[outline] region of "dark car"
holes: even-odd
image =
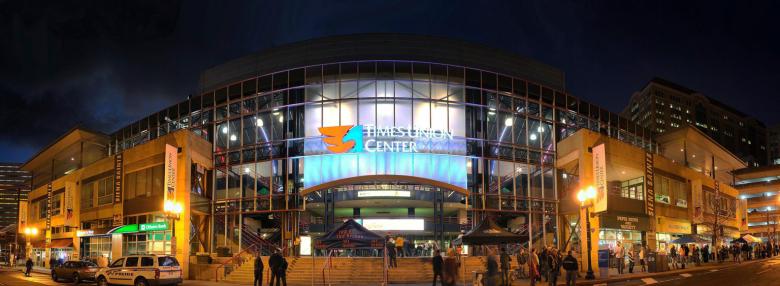
[[[52,280],[56,282],[63,279],[73,282],[75,285],[84,280],[95,281],[95,275],[100,268],[94,263],[87,261],[69,261],[56,267],[52,272]]]

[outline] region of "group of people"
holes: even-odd
[[[461,262],[460,257],[454,248],[448,248],[446,257],[441,257],[441,251],[437,249],[434,252],[434,256],[432,260],[433,266],[432,268],[433,272],[433,286],[437,285],[437,278],[440,280],[442,285],[447,286],[454,286],[458,280],[458,275]]]
[[[400,235],[393,237],[387,236],[388,243],[393,244],[395,248],[397,257],[413,257],[426,256],[430,257],[435,250],[439,249],[436,242],[428,243],[430,242],[419,243],[415,244],[411,239],[408,239]]]
[[[641,266],[640,270],[643,272],[647,271],[645,262],[646,250],[644,246],[636,248],[631,245],[626,246],[618,241],[613,251],[617,266],[618,274],[624,274],[626,270],[630,273],[634,272],[635,265],[638,263]]]
[[[288,263],[285,257],[281,255],[280,250],[275,250],[268,259],[268,263],[270,270],[270,277],[269,286],[274,286],[287,285],[286,274],[288,266]],[[254,279],[253,286],[263,286],[263,281],[264,264],[260,255],[255,258],[254,267]]]
[[[537,282],[545,281],[550,285],[557,285],[558,279],[563,273],[567,285],[575,285],[578,274],[579,264],[572,251],[568,251],[565,256],[563,252],[553,247],[542,247],[538,254],[536,249],[532,249],[528,252],[524,247],[519,247],[514,255],[517,262],[517,269],[511,269],[512,254],[509,248],[503,247],[497,254],[495,250],[491,250],[488,254],[486,264],[486,272],[483,280],[483,284],[488,286],[499,285],[506,286],[511,285],[512,277],[527,278],[530,280],[530,285],[536,285]]]

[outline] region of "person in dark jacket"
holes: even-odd
[[[32,259],[28,257],[28,258],[25,265],[26,269],[25,275],[29,277],[30,275],[31,277],[31,271],[33,267],[33,263]]]
[[[394,243],[388,242],[387,247],[386,245],[387,250],[388,260],[388,268],[397,268],[397,260],[396,262],[397,251]]]
[[[262,286],[263,282],[262,284],[264,265],[262,259],[262,257],[258,254],[259,255],[255,258],[254,271],[254,279],[253,286]]]
[[[279,281],[278,272],[279,268],[283,259],[277,248],[269,258],[268,262],[271,275],[271,278],[269,282],[269,286],[278,285]]]
[[[432,285],[434,286],[437,284],[436,280],[438,275],[439,280],[444,284],[444,281],[442,277],[442,269],[443,259],[439,250],[435,250],[434,252],[434,256],[432,261],[433,267],[433,280]]]
[[[281,285],[286,286],[287,286],[286,279],[286,272],[288,267],[288,263],[286,259],[282,256],[281,259],[277,268],[276,278],[277,276],[276,286],[280,286],[280,282],[281,280]]]
[[[547,256],[547,260],[548,274],[549,275],[548,280],[549,285],[553,286],[557,285],[557,281],[560,271],[560,263],[561,261],[558,253],[556,249],[551,249]]]
[[[486,265],[486,271],[484,279],[484,286],[496,286],[498,278],[498,264],[495,251],[491,249],[487,258]]]
[[[510,279],[509,281],[510,275],[510,265],[511,259],[506,250],[507,249],[502,249],[500,255],[500,265],[502,273],[501,278],[502,276],[502,285],[509,286],[511,283]]]
[[[566,272],[566,286],[573,286],[576,284],[576,280],[578,273],[578,263],[576,259],[572,254],[570,249],[567,256],[562,260],[561,265]]]

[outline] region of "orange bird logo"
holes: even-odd
[[[322,141],[327,144],[327,149],[334,153],[344,153],[354,149],[357,152],[362,151],[362,146],[359,145],[362,143],[362,126],[346,125],[348,126],[341,126],[321,127],[318,129],[322,135],[326,136]],[[352,128],[357,127],[359,128]]]

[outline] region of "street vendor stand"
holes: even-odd
[[[315,249],[327,251],[326,262],[322,270],[322,281],[323,285],[329,285],[325,276],[326,271],[330,264],[332,254],[334,250],[351,249],[383,249],[386,245],[383,237],[370,231],[351,219],[336,229],[315,240]],[[383,255],[383,285],[388,285],[387,264],[388,260],[387,251],[382,251]],[[314,278],[316,272],[312,269],[312,285],[315,285]],[[314,267],[314,255],[312,255],[312,268]]]
[[[499,226],[495,222],[492,218],[486,218],[479,225],[461,237],[460,240],[463,244],[472,245],[497,245],[519,243],[528,238],[511,232],[510,232]],[[480,273],[475,272],[472,279],[475,286],[482,282],[477,280]]]

